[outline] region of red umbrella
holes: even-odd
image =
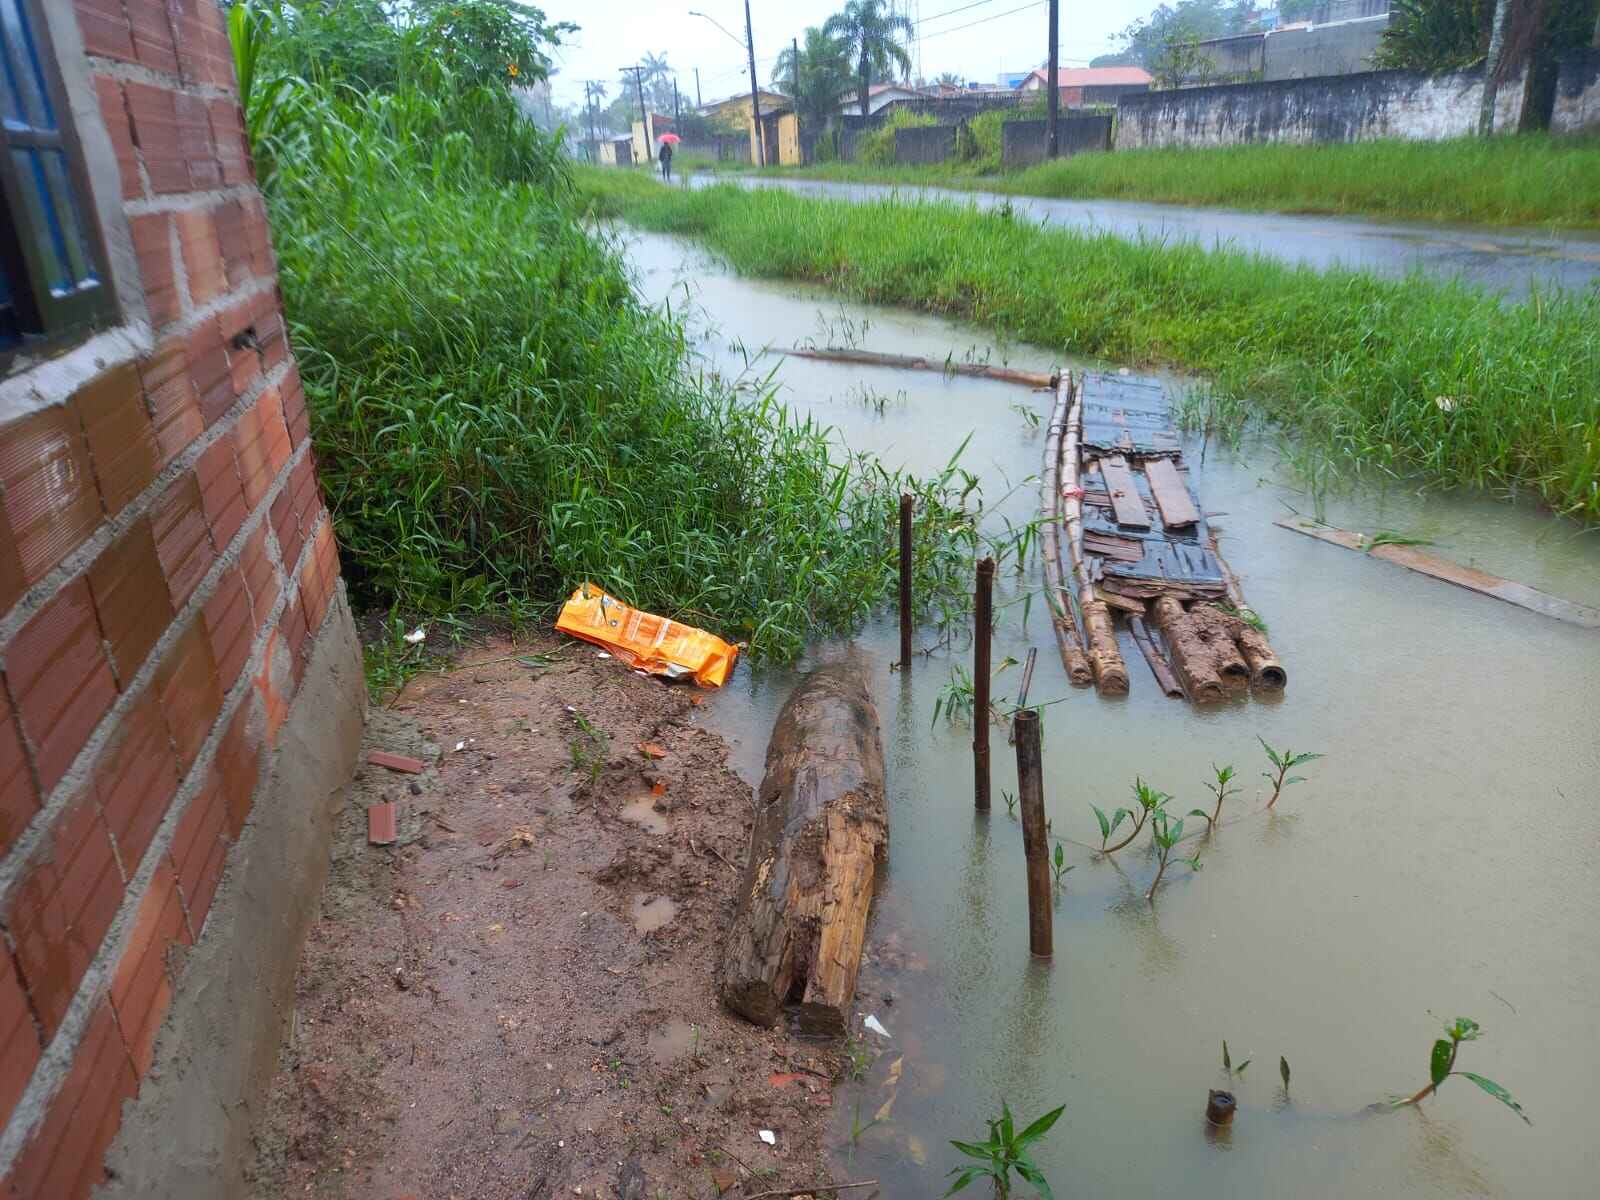
[[[674,133],[669,133],[660,134],[659,141],[669,144],[676,144],[681,140],[679,136]]]

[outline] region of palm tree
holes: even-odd
[[[792,98],[803,124],[811,128],[819,128],[826,125],[836,108],[840,97],[850,85],[850,64],[844,47],[818,27],[808,27],[796,61],[795,47],[786,47],[780,54],[775,65],[773,84],[778,91]]]
[[[907,17],[885,11],[885,0],[848,0],[843,9],[828,19],[821,32],[840,42],[847,55],[857,59],[858,90],[861,116],[869,116],[869,93],[872,74],[886,75],[894,65],[903,73],[910,70],[910,58],[900,40],[910,41],[914,36],[915,26]]]
[[[960,88],[964,85],[964,81],[961,75],[948,71],[939,75],[935,82],[940,86],[954,88]]]

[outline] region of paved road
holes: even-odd
[[[752,187],[782,187],[809,195],[864,200],[894,195],[952,201],[987,208],[1009,201],[1020,215],[1074,228],[1226,246],[1322,268],[1339,265],[1397,276],[1416,270],[1438,277],[1456,277],[1519,295],[1534,281],[1578,290],[1600,285],[1600,232],[1549,233],[1526,229],[1370,221],[1361,218],[1278,214],[1112,200],[1063,200],[939,188],[837,183],[813,180],[726,175],[717,177]],[[695,175],[696,186],[712,182],[712,176]]]

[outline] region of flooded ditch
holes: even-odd
[[[1597,885],[1600,637],[1272,526],[1276,518],[1313,509],[1268,444],[1241,455],[1194,443],[1184,451],[1229,560],[1293,676],[1286,694],[1202,708],[1165,698],[1128,645],[1132,695],[1111,701],[1067,686],[1041,602],[1020,603],[1040,586],[1037,562],[998,577],[995,661],[1040,649],[1030,700],[1043,703],[1046,804],[1057,837],[1099,843],[1091,807],[1127,806],[1135,776],[1172,795],[1175,814],[1206,804],[1212,765],[1234,764],[1243,786],[1235,821],[1201,844],[1202,870],[1172,867],[1153,905],[1143,899],[1156,868],[1143,837],[1110,863],[1068,843],[1051,962],[1029,960],[1021,829],[1000,799],[1017,788],[1003,729],[993,734],[995,810],[974,815],[969,724],[933,718],[953,665],[971,666],[965,636],[899,675],[892,613],[846,644],[815,647],[805,665],[846,653],[866,662],[882,721],[889,774],[890,852],[858,995],[859,1073],[834,1098],[839,1178],[879,1178],[886,1197],[939,1195],[957,1158],[948,1138],[981,1139],[1003,1096],[1022,1121],[1064,1103],[1066,1113],[1035,1155],[1060,1196],[1492,1197],[1589,1195],[1600,1161],[1587,1102],[1600,1057],[1586,1031],[1600,985],[1600,889]],[[1033,519],[1049,394],[992,381],[771,358],[784,402],[835,428],[842,442],[918,472],[935,474],[970,433],[962,464],[980,476],[992,528]],[[876,351],[979,357],[1047,371],[1053,356],[1026,345],[999,350],[974,327],[840,302],[805,288],[733,278],[693,246],[663,237],[635,236],[629,251],[646,298],[697,309],[708,363],[737,375],[762,348],[849,338]],[[1457,560],[1590,605],[1600,604],[1600,540],[1525,506],[1396,490],[1327,498],[1325,519],[1350,530],[1398,530]],[[1427,1083],[1429,1046],[1456,1015],[1480,1021],[1484,1038],[1463,1047],[1461,1065],[1507,1085],[1535,1122],[1531,1127],[1460,1079],[1420,1110],[1363,1116],[1365,1106]],[[744,669],[704,709],[731,740],[741,773],[757,782],[768,731],[795,673]],[[1267,762],[1257,741],[1322,753],[1271,814],[1257,814]],[[1222,1041],[1253,1065],[1235,1085],[1239,1109],[1226,1136],[1207,1135],[1207,1089],[1223,1086]],[[1015,695],[1015,670],[995,679],[997,700]],[[1277,1075],[1280,1055],[1293,1067],[1287,1098]],[[871,1012],[890,1036],[860,1029]]]

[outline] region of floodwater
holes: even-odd
[[[1272,526],[1275,517],[1314,509],[1267,445],[1245,458],[1190,445],[1192,477],[1291,677],[1286,695],[1200,710],[1162,697],[1131,644],[1125,643],[1133,694],[1117,701],[1068,688],[1040,604],[1002,606],[1040,583],[1003,571],[995,661],[1038,647],[1048,811],[1059,837],[1098,842],[1090,805],[1124,805],[1135,775],[1176,796],[1175,813],[1205,804],[1211,764],[1235,764],[1245,794],[1230,809],[1241,818],[1201,844],[1202,871],[1173,867],[1153,906],[1142,897],[1154,874],[1146,836],[1108,863],[1071,844],[1050,962],[1029,959],[1020,826],[999,799],[1017,786],[1003,727],[993,733],[995,812],[984,818],[971,809],[970,727],[932,720],[953,663],[971,664],[968,643],[918,659],[909,677],[888,671],[897,649],[892,615],[810,660],[852,653],[866,666],[879,706],[888,761],[891,849],[871,928],[859,1016],[877,1015],[891,1037],[856,1029],[875,1056],[864,1078],[836,1094],[840,1178],[880,1178],[885,1197],[934,1197],[959,1159],[948,1138],[981,1139],[1004,1097],[1023,1121],[1063,1103],[1066,1114],[1035,1154],[1059,1195],[1083,1197],[1283,1198],[1577,1197],[1600,1191],[1594,1091],[1600,1048],[1591,1032],[1600,986],[1600,738],[1600,636]],[[964,465],[981,475],[992,524],[1033,516],[1042,436],[1018,407],[1045,420],[1051,397],[1007,384],[785,359],[779,374],[784,400],[834,426],[843,442],[922,472],[935,473],[970,432]],[[644,235],[630,249],[646,297],[702,310],[705,357],[734,373],[763,345],[852,339],[873,350],[1003,357],[979,330],[926,317],[848,305],[796,286],[734,279],[691,245]],[[1600,604],[1600,540],[1524,506],[1395,490],[1327,500],[1326,519],[1347,528],[1429,537],[1445,555],[1591,605]],[[1483,1039],[1463,1047],[1459,1065],[1505,1084],[1533,1118],[1532,1127],[1457,1077],[1423,1110],[1360,1116],[1367,1104],[1423,1087],[1439,1023],[1461,1015],[1482,1023]],[[756,781],[768,731],[795,675],[744,667],[704,708],[735,743],[739,769]],[[1321,754],[1268,816],[1260,814],[1261,738]],[[1229,1136],[1207,1137],[1206,1090],[1220,1086],[1222,1040],[1247,1069]],[[1052,357],[1037,348],[1011,347],[1012,365],[1047,369]],[[1014,669],[998,676],[997,700],[1015,694]],[[1280,1055],[1293,1069],[1287,1100],[1277,1078]],[[886,1118],[851,1139],[894,1096]]]
[[[647,897],[641,896],[633,900],[630,907],[630,916],[638,933],[647,934],[663,928],[673,920],[677,913],[678,906],[674,900],[664,896]]]
[[[782,187],[812,196],[860,201],[893,197],[970,204],[984,209],[1006,204],[1028,219],[1084,231],[1226,247],[1321,269],[1340,266],[1400,277],[1416,270],[1438,278],[1456,278],[1520,296],[1536,283],[1582,291],[1600,281],[1600,231],[1561,231],[1398,221],[1377,221],[1355,217],[1288,214],[1101,199],[1055,199],[919,186],[862,184],[730,174],[721,176],[691,175],[693,186],[728,180],[749,187]]]

